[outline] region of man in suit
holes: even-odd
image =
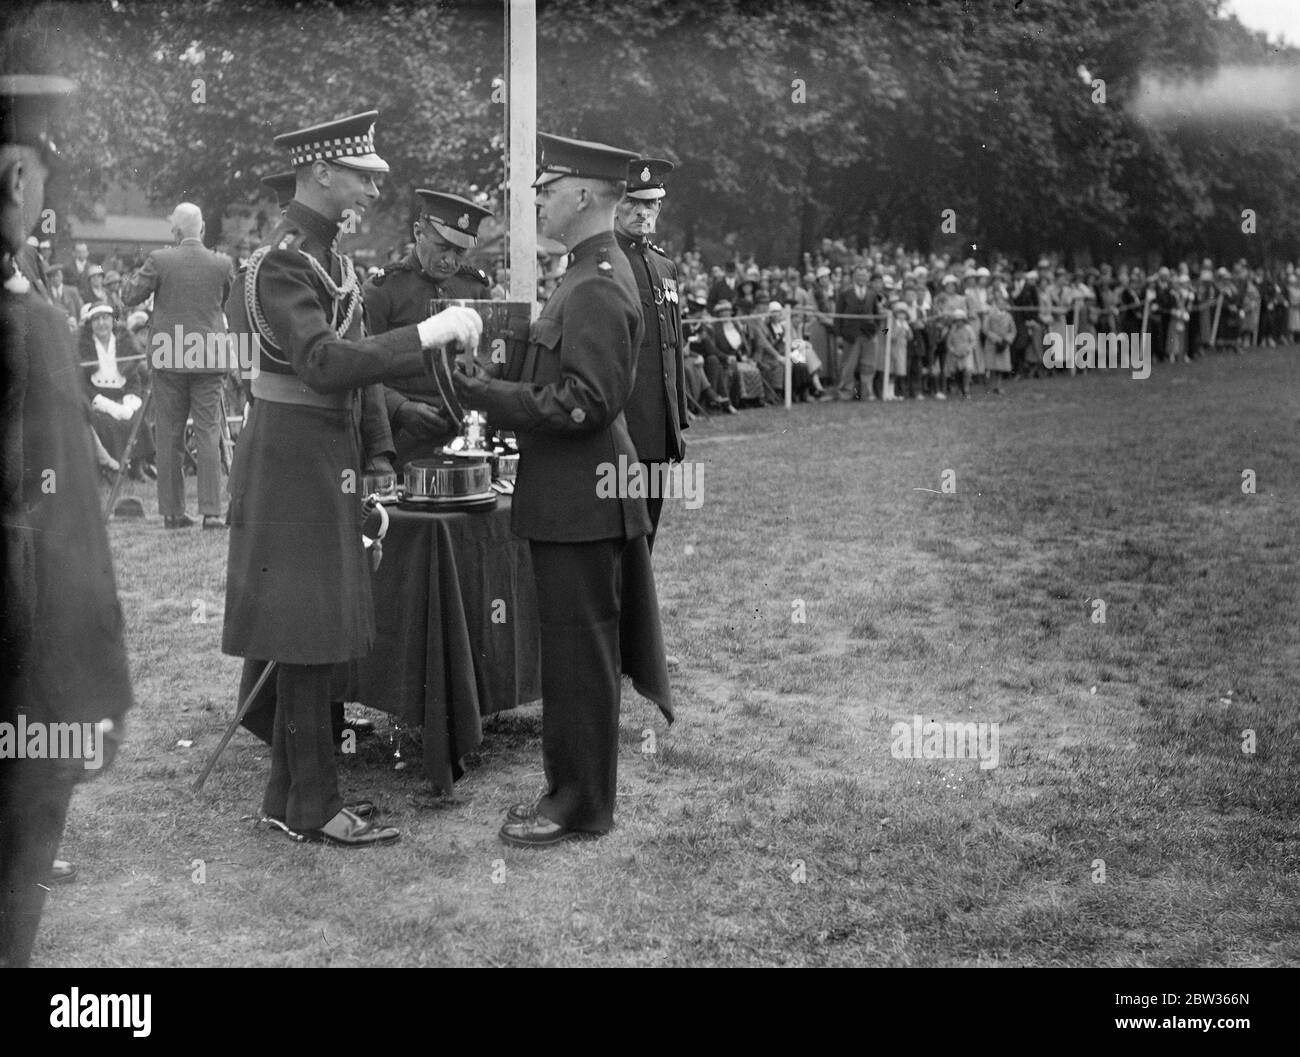
[[[734,260],[729,260],[724,264],[722,276],[714,280],[710,287],[708,295],[708,308],[711,313],[719,301],[724,300],[734,303],[737,297],[738,289],[738,282],[737,267]]]
[[[837,335],[843,346],[839,384],[835,391],[836,399],[874,399],[870,392],[863,394],[861,375],[871,361],[869,353],[878,329],[878,321],[873,319],[839,318],[836,322]],[[869,270],[862,264],[853,269],[853,283],[837,295],[835,311],[837,315],[872,315],[877,313],[880,303],[880,292],[876,288],[883,280],[878,273],[870,276],[874,285],[868,285]]]
[[[83,241],[79,241],[74,244],[73,257],[66,269],[66,280],[74,285],[83,301],[91,299],[90,277],[93,265],[89,258],[88,245]]]
[[[637,286],[645,328],[636,363],[635,385],[625,411],[628,430],[648,480],[666,481],[669,464],[683,460],[685,448],[682,432],[687,426],[681,311],[676,266],[661,250],[650,243],[666,192],[662,178],[674,169],[673,163],[660,159],[640,158],[630,163],[626,193],[615,213],[615,233],[619,245],[628,258]],[[663,505],[663,487],[645,501],[652,526],[646,541],[652,552]]]
[[[75,288],[64,283],[64,266],[56,263],[48,268],[49,296],[52,303],[63,312],[70,321],[69,331],[75,330],[81,317],[83,302],[79,293]]]
[[[0,249],[4,288],[0,295],[0,355],[3,359],[0,481],[5,551],[1,640],[5,662],[0,679],[0,729],[50,730],[50,724],[73,724],[85,732],[80,759],[0,755],[0,967],[23,967],[29,962],[74,784],[112,762],[131,700],[122,618],[95,478],[89,429],[83,408],[71,338],[64,314],[34,292],[13,261],[41,214],[46,182],[56,156],[45,135],[51,106],[74,90],[73,82],[57,77],[11,75],[0,77]]]
[[[489,300],[490,283],[485,273],[465,262],[465,254],[477,245],[479,224],[492,213],[463,197],[426,189],[416,189],[420,212],[413,227],[415,244],[405,258],[367,281],[363,289],[368,331],[377,335],[418,321],[428,315],[432,304],[447,299]],[[396,466],[400,470],[409,460],[432,457],[459,432],[460,424],[452,420],[433,379],[411,379],[399,386],[384,386],[384,399],[396,449]]]
[[[226,305],[233,332],[255,335],[260,347],[259,372],[250,380],[254,400],[235,452],[230,481],[231,518],[222,652],[245,658],[244,681],[276,661],[270,779],[263,799],[263,815],[295,838],[354,848],[396,841],[400,834],[347,807],[339,792],[330,717],[330,681],[334,666],[369,654],[376,636],[369,565],[361,538],[361,445],[353,410],[358,388],[424,374],[425,352],[454,342],[476,347],[482,323],[473,311],[458,307],[379,336],[363,336],[361,288],[350,260],[335,250],[344,211],[360,216],[380,195],[373,177],[389,170],[373,145],[375,110],[278,136],[275,144],[288,149],[296,174],[296,192],[267,246],[257,251]]]
[[[624,193],[628,162],[636,155],[611,146],[539,135],[538,217],[541,233],[570,247],[569,267],[532,328],[525,354],[507,364],[506,378],[489,380],[458,372],[453,376],[458,396],[467,407],[486,411],[489,421],[515,431],[521,456],[512,509],[512,531],[529,541],[538,600],[543,694],[543,753],[548,791],[535,803],[512,806],[499,835],[509,845],[539,847],[610,831],[614,822],[621,671],[671,719],[671,696],[646,537],[651,527],[643,499],[631,488],[601,489],[601,480],[638,459],[624,421],[644,327],[636,281],[613,233],[615,210]]]
[[[155,359],[153,377],[156,430],[159,510],[168,529],[190,528],[194,522],[186,513],[183,468],[186,419],[193,418],[198,450],[198,504],[204,530],[226,527],[220,503],[220,454],[222,366],[184,366],[181,359],[192,335],[199,335],[206,345],[208,335],[226,331],[222,307],[233,283],[233,264],[228,257],[205,248],[201,239],[205,225],[199,207],[183,202],[171,214],[172,233],[179,245],[152,252],[124,289],[121,298],[128,307],[155,295],[150,344],[151,355],[157,355],[159,338],[173,346],[170,366],[160,366]]]

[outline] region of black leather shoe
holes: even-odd
[[[545,847],[572,840],[596,839],[600,834],[569,829],[539,814],[535,814],[532,818],[524,821],[508,822],[502,826],[498,836],[506,843],[518,847]]]
[[[226,530],[228,527],[223,518],[217,515],[204,515],[202,521],[202,530]]]
[[[185,514],[177,516],[164,516],[164,529],[183,529],[192,527],[195,523],[193,519]]]
[[[77,867],[72,863],[55,859],[52,865],[49,880],[51,884],[68,884],[74,881],[78,872]]]
[[[400,832],[395,828],[378,826],[374,822],[363,819],[344,808],[321,829],[301,831],[301,838],[312,843],[326,843],[341,847],[353,848],[374,846],[393,843],[400,839]]]

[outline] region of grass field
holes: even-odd
[[[268,767],[264,746],[241,730],[199,799],[188,788],[233,711],[239,661],[219,654],[226,536],[162,531],[160,518],[111,526],[138,700],[119,765],[76,793],[62,856],[79,863],[79,882],[51,893],[34,962],[46,965],[983,965],[1232,966],[1300,964],[1300,459],[1300,350],[1291,347],[1168,367],[1139,382],[1123,371],[1021,382],[964,403],[808,405],[696,422],[687,455],[703,464],[705,501],[698,511],[669,504],[654,558],[680,720],[667,730],[653,707],[626,689],[622,717],[618,829],[605,839],[538,853],[508,849],[495,836],[504,809],[541,785],[539,707],[494,716],[452,797],[436,797],[417,771],[394,771],[381,737],[341,764],[344,794],[370,794],[404,835],[398,846],[361,852],[295,845],[240,818],[257,811]],[[997,767],[969,759],[895,759],[891,726],[914,718],[999,725]]]

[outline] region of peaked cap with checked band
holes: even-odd
[[[474,248],[477,244],[479,224],[485,219],[493,215],[490,211],[460,196],[424,189],[415,189],[421,204],[421,219],[427,220],[441,238],[449,244],[466,249]]]
[[[296,168],[319,160],[367,172],[387,173],[390,166],[374,151],[374,129],[378,111],[371,110],[334,121],[279,135],[273,141],[275,145],[289,150],[292,165]]]

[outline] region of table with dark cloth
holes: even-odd
[[[541,698],[541,688],[536,594],[527,542],[513,537],[510,530],[511,499],[501,496],[494,510],[444,513],[417,512],[389,506],[391,524],[383,545],[383,559],[373,581],[377,639],[373,653],[353,666],[348,698],[396,716],[401,723],[423,731],[423,762],[426,775],[435,787],[448,793],[462,772],[461,759],[481,744],[481,717]]]

